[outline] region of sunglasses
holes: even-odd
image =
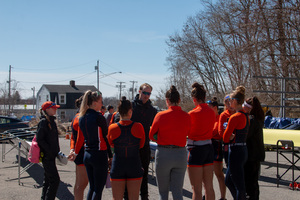
[[[142,94],[150,96],[151,94],[151,92],[142,91]]]
[[[54,106],[57,106],[55,105],[57,104],[53,103],[46,108],[44,109],[48,109]]]
[[[230,98],[230,100],[238,100],[238,98]]]

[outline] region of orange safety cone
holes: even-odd
[[[70,139],[69,133],[66,133],[65,139]]]

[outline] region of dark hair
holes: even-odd
[[[81,102],[82,104],[83,96],[84,95],[80,96],[79,98],[75,100],[75,104],[76,108],[80,108]]]
[[[102,96],[101,92],[96,91],[92,92],[93,91],[89,90],[88,91],[87,90],[83,96],[83,98],[80,108],[80,116],[81,118],[84,114],[85,116],[86,111],[88,110],[89,106],[91,106],[94,101],[98,101],[98,100],[103,97]]]
[[[200,101],[205,102],[206,94],[206,89],[205,91],[204,86],[199,84],[200,83],[195,82],[194,84],[193,82],[192,89],[193,87],[191,94],[191,96],[197,99],[197,101],[202,100]]]
[[[111,105],[108,105],[107,108],[107,110],[113,109],[115,108]]]
[[[101,109],[106,109],[106,107],[102,105]]]
[[[131,108],[132,110],[132,105],[130,101],[128,99],[127,101],[125,96],[122,96],[122,97],[119,104],[118,109],[119,114],[122,116],[126,115],[129,111]]]
[[[264,112],[261,106],[261,104],[259,100],[255,95],[252,99],[252,104],[249,105],[252,105],[252,108],[250,112],[250,115],[252,115],[257,119],[260,121],[264,121]]]
[[[150,88],[152,92],[152,90],[153,90],[151,85],[147,83],[143,83],[142,86],[141,84],[139,90],[143,90],[143,86],[144,88],[145,86]]]
[[[166,91],[165,97],[172,103],[178,104],[180,100],[180,95],[175,86],[173,84],[167,92]]]
[[[231,93],[230,97],[231,95],[231,98],[235,98],[237,99],[237,103],[239,104],[243,104],[244,103],[245,95],[245,87],[243,86],[239,86]]]
[[[218,109],[218,102],[217,97],[213,97],[211,100],[207,101],[208,104],[214,106],[212,107],[217,107]]]

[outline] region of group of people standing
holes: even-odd
[[[187,113],[179,105],[181,100],[180,95],[175,86],[171,86],[165,95],[167,110],[159,112],[151,105],[150,97],[152,90],[152,85],[145,83],[139,87],[139,93],[132,102],[123,97],[120,101],[117,112],[109,114],[110,124],[100,112],[102,105],[102,95],[97,92],[87,91],[76,103],[80,112],[75,116],[72,122],[72,132],[69,159],[76,163],[76,180],[74,190],[75,199],[83,199],[84,190],[89,181],[89,188],[87,199],[101,199],[102,193],[107,177],[110,176],[113,199],[118,200],[124,199],[137,200],[140,194],[142,200],[149,200],[148,183],[148,169],[150,162],[150,139],[158,144],[155,154],[155,170],[160,199],[167,200],[170,189],[174,200],[183,200],[183,186],[185,173],[188,172],[193,194],[192,199],[215,199],[215,194],[213,186],[213,173],[217,176],[221,195],[220,199],[225,199],[227,186],[234,199],[246,199],[246,195],[251,199],[259,199],[258,181],[260,164],[264,159],[263,137],[262,133],[264,114],[259,101],[256,97],[245,99],[245,88],[241,86],[237,87],[232,93],[224,98],[225,110],[219,116],[218,107],[218,102],[216,98],[206,101],[206,91],[203,86],[198,83],[193,83],[191,94],[195,108]],[[227,166],[226,178],[223,173],[223,157]],[[45,183],[48,178],[45,168]],[[204,187],[205,194],[202,194],[202,187]]]

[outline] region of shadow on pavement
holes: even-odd
[[[32,185],[36,188],[41,188],[43,185],[44,171],[43,167],[38,164],[34,164],[26,171],[31,179],[32,177],[37,184],[38,185]],[[60,181],[60,182],[56,197],[59,199],[64,200],[70,200],[74,199],[74,198],[73,194],[69,191],[68,187],[72,187],[72,185]],[[26,158],[21,157],[21,170],[30,163]],[[21,176],[21,180],[28,177],[22,177],[22,174]]]

